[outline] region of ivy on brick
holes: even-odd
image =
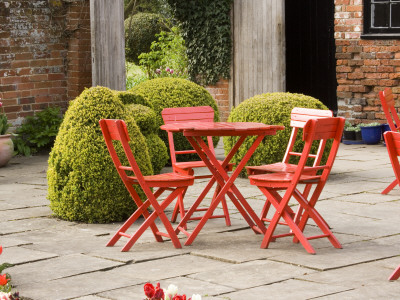
[[[191,80],[202,85],[213,85],[221,78],[230,78],[230,71],[232,50],[231,27],[230,13],[232,0],[167,0],[172,9],[175,18],[181,23],[184,37],[187,49],[188,61],[188,71]]]

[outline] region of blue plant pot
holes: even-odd
[[[382,127],[382,138],[383,140],[383,136],[384,132],[389,131],[391,130],[389,124],[383,124],[381,125]]]
[[[382,134],[382,126],[380,125],[376,126],[364,127],[361,127],[361,132],[363,141],[367,144],[377,144],[380,142]]]

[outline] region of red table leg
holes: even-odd
[[[190,245],[194,240],[214,211],[225,195],[227,194],[242,215],[248,223],[255,233],[264,233],[266,229],[263,223],[258,217],[234,184],[234,182],[257,147],[264,137],[264,135],[259,135],[231,176],[228,175],[224,168],[229,162],[242,144],[246,137],[242,136],[234,146],[221,165],[206,143],[198,136],[195,137],[187,136],[187,138],[200,157],[208,167],[213,175],[212,179],[217,180],[221,187],[220,191],[199,223],[194,230],[189,236],[185,244],[186,245]],[[187,220],[194,211],[195,210],[191,208],[179,225],[180,228],[184,227]],[[198,205],[201,203],[195,203]]]

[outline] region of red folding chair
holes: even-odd
[[[315,251],[308,240],[327,237],[335,248],[342,248],[342,246],[333,234],[319,212],[315,209],[315,205],[325,185],[329,175],[339,147],[344,126],[345,118],[323,118],[321,119],[312,119],[307,122],[303,130],[303,136],[304,146],[300,156],[300,160],[294,171],[289,173],[272,173],[249,176],[250,183],[259,187],[268,200],[275,207],[276,211],[268,227],[260,248],[267,248],[270,242],[277,238],[289,236],[294,236],[294,242],[300,241],[308,253],[315,254]],[[325,165],[310,167],[305,168],[314,141],[328,140],[333,138],[333,141],[327,161]],[[303,234],[306,225],[310,216],[324,234],[308,237]],[[297,201],[304,211],[298,223],[293,218],[294,213],[289,206],[289,202],[292,197]],[[274,236],[273,234],[281,217],[292,230],[288,233]],[[300,192],[297,188],[298,184],[315,185],[315,188],[310,197]],[[277,192],[281,190],[285,191],[283,197]],[[322,174],[318,175],[317,171],[322,171]]]
[[[388,131],[384,133],[384,137],[386,145],[389,155],[390,159],[393,169],[396,178],[395,183],[400,185],[400,180],[399,182],[400,176],[400,165],[399,161],[400,151],[400,132]],[[399,278],[400,274],[400,265],[399,265],[389,278],[389,280],[396,280]]]
[[[194,180],[194,176],[171,173],[147,176],[143,176],[136,161],[129,145],[129,136],[126,124],[121,120],[110,120],[104,119],[100,121],[101,129],[108,149],[115,166],[121,178],[137,206],[137,209],[118,230],[108,243],[107,246],[113,246],[123,236],[129,239],[121,251],[128,251],[149,226],[158,242],[163,242],[162,236],[170,238],[175,248],[181,248],[181,245],[173,228],[164,211],[169,204],[176,198],[184,193],[188,186],[193,184]],[[128,160],[128,166],[122,165],[118,154],[112,141],[119,141],[122,145],[126,157],[122,161]],[[131,235],[125,233],[129,228],[142,214],[144,218],[143,224]],[[147,200],[142,201],[134,188],[135,185],[139,185],[147,196]],[[154,222],[158,216],[168,233],[161,233]],[[164,191],[173,191],[159,205],[157,199]],[[147,211],[151,205],[154,210],[151,214]],[[156,192],[152,193],[151,188],[159,187]]]
[[[303,153],[295,152],[293,148],[300,128],[303,129],[308,120],[313,119],[332,117],[333,113],[329,110],[325,110],[294,107],[291,112],[291,116],[290,125],[292,129],[288,145],[284,156],[282,162],[258,166],[246,166],[248,175],[254,175],[259,174],[288,172],[293,173],[298,166],[289,162],[292,157],[299,157]],[[313,160],[313,167],[317,166],[320,164],[326,145],[326,140],[321,140],[316,153],[311,153],[307,156]],[[262,210],[260,217],[264,222],[270,222],[271,220],[266,217],[271,204],[267,199]],[[308,183],[305,187],[303,194],[306,198],[311,190],[312,185]],[[300,206],[294,219],[297,220],[300,216],[302,211]],[[315,170],[310,170],[310,174],[315,174]],[[287,225],[285,222],[279,222],[283,225]],[[305,170],[309,169],[305,166]]]
[[[201,106],[197,107],[165,108],[162,112],[162,117],[165,124],[176,123],[181,123],[197,121],[206,122],[214,122],[214,111],[212,107],[208,106]],[[193,149],[175,151],[173,132],[168,132],[168,137],[171,160],[173,171],[177,173],[184,174],[194,175],[194,168],[208,168],[202,160],[195,161],[178,161],[177,155],[188,154],[194,154],[197,152]],[[183,203],[184,194],[179,196],[170,222],[175,222],[178,214],[178,209],[182,220],[185,214],[184,201]],[[225,198],[222,202],[223,214],[221,215],[214,215],[210,218],[224,218],[227,226],[231,225],[228,209]],[[212,137],[208,135],[207,142],[212,152],[215,153]],[[211,175],[199,175],[193,176],[197,179],[211,178],[213,176]],[[209,183],[206,189],[210,189],[215,182],[215,180]],[[231,172],[233,164],[228,164],[227,170]],[[208,208],[199,208],[195,211],[206,211]],[[198,220],[202,217],[192,217],[188,220]],[[220,189],[218,184],[214,196],[217,195]]]
[[[390,88],[386,88],[384,91],[380,91],[379,94],[380,99],[383,110],[391,131],[398,132],[400,131],[400,121],[399,117],[395,108],[395,103],[394,98],[392,92]],[[391,184],[380,193],[384,194],[388,194],[398,183],[398,181],[396,178]]]

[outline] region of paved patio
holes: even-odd
[[[46,198],[46,181],[47,155],[14,158],[8,166],[0,169],[0,244],[4,248],[0,263],[7,262],[15,265],[5,270],[12,275],[12,281],[21,295],[29,299],[41,300],[68,299],[91,300],[118,299],[144,299],[143,284],[147,282],[160,282],[163,289],[172,283],[179,287],[179,291],[189,296],[196,292],[208,300],[218,299],[398,299],[400,294],[400,281],[390,282],[386,279],[400,262],[400,188],[396,188],[388,195],[380,195],[381,191],[393,180],[394,176],[385,147],[381,145],[346,145],[342,144],[329,181],[317,206],[342,244],[344,249],[335,249],[326,238],[311,241],[317,252],[316,256],[308,254],[300,244],[293,244],[290,238],[279,239],[267,249],[259,249],[263,237],[253,233],[231,205],[232,227],[226,227],[222,219],[210,220],[192,245],[175,250],[170,242],[157,243],[149,230],[144,234],[129,252],[121,253],[122,242],[113,247],[104,246],[120,224],[84,224],[59,220],[53,217]],[[265,200],[259,190],[249,184],[247,179],[238,179],[237,185],[258,214]],[[193,201],[200,187],[206,185],[204,181],[196,184],[199,188],[190,187],[185,201]],[[307,232],[318,232],[312,223]]]

